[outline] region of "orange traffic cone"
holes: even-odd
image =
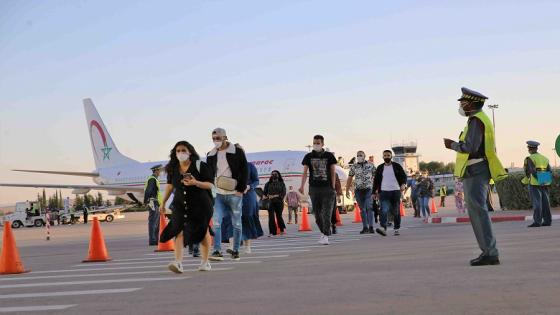
[[[174,240],[170,240],[164,243],[158,241],[158,248],[153,251],[155,252],[167,252],[174,251]],[[159,231],[160,238],[162,236],[161,235],[167,224],[165,219],[165,215],[164,214],[160,214]]]
[[[2,241],[3,246],[0,255],[0,274],[19,274],[28,272],[31,270],[25,270],[20,258],[19,254],[13,234],[10,221],[4,221],[4,229]]]
[[[360,215],[361,210],[358,204],[356,203],[355,202],[354,213],[354,219],[353,223],[360,223],[362,222],[361,213]]]
[[[304,207],[302,213],[301,219],[301,223],[299,229],[300,232],[311,231],[312,231],[308,218],[308,211],[307,207]]]
[[[401,217],[405,217],[406,215],[403,202],[400,202],[400,215]]]
[[[338,208],[338,206],[335,211],[336,211],[336,226],[342,226],[343,224],[343,222],[342,222]]]
[[[92,228],[92,232],[89,247],[89,255],[87,259],[81,262],[104,262],[112,260],[108,255],[100,225],[98,218],[94,217]]]
[[[432,197],[431,208],[431,213],[433,214],[437,214],[438,212],[435,201]]]

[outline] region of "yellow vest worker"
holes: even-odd
[[[539,143],[535,141],[527,141],[527,147],[530,155],[525,159],[524,168],[526,176],[523,178],[522,183],[528,186],[529,192],[531,196],[532,205],[534,213],[533,216],[534,222],[528,226],[529,228],[544,226],[550,226],[552,219],[550,208],[550,204],[549,187],[552,183],[552,172],[548,158],[537,152],[538,150]]]
[[[479,246],[482,252],[480,256],[470,261],[470,266],[495,265],[500,265],[499,253],[496,247],[496,241],[493,234],[491,220],[487,209],[489,182],[491,178],[497,181],[504,179],[507,175],[496,154],[495,139],[493,124],[488,117],[482,110],[487,97],[478,92],[462,87],[462,96],[457,100],[461,103],[458,111],[461,116],[468,117],[467,125],[459,137],[459,142],[444,138],[445,147],[457,152],[456,164],[454,175],[463,181],[464,193],[471,224]]]

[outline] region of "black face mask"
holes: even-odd
[[[277,181],[278,179],[278,175],[274,175],[272,176],[273,180]]]
[[[390,163],[392,159],[390,158],[384,158],[385,163]]]

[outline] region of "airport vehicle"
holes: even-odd
[[[29,227],[43,227],[46,223],[45,213],[39,210],[38,202],[33,202],[28,201],[24,202],[20,202],[16,203],[16,207],[14,212],[6,215],[0,220],[1,226],[7,221],[11,222],[12,228]]]
[[[87,177],[91,177],[95,184],[89,185],[76,185],[29,183],[31,184],[15,183],[0,183],[4,187],[28,187],[66,189],[72,189],[72,194],[86,194],[92,190],[106,190],[110,196],[118,196],[139,203],[143,200],[145,179],[151,174],[150,168],[159,164],[166,164],[168,161],[148,162],[142,163],[124,155],[118,150],[91,99],[84,99],[83,101],[87,124],[96,168],[90,172],[31,170],[18,169],[13,171]],[[303,151],[274,151],[247,153],[247,160],[257,166],[261,190],[274,169],[281,172],[285,180],[287,186],[292,185],[296,190],[300,186],[303,169],[301,162],[307,152]],[[337,165],[336,170],[343,185],[347,182],[347,172]],[[165,188],[167,175],[163,171],[159,178],[162,192]]]

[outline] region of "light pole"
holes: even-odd
[[[304,147],[307,147],[309,152],[311,151],[312,145],[308,145]]]
[[[495,119],[494,110],[499,108],[499,105],[498,104],[494,104],[492,105],[488,105],[488,109],[489,107],[492,111],[492,118],[494,130],[495,132]]]
[[[488,107],[489,108],[492,110],[492,120],[494,131],[494,140],[496,144],[496,128],[494,110],[499,108],[499,105],[497,104],[489,104]],[[496,151],[497,153],[497,144],[495,149]]]

